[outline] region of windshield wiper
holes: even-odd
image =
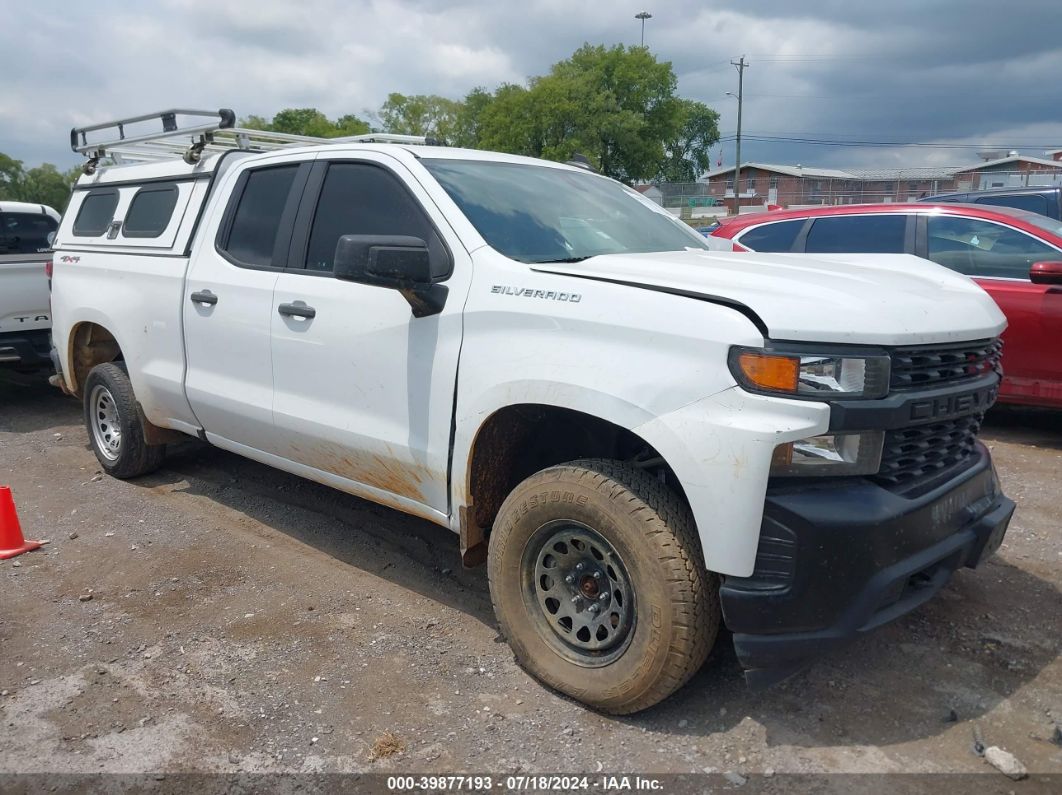
[[[553,264],[576,263],[589,259],[597,255],[588,255],[584,256],[545,260],[535,260],[531,261],[531,264]]]

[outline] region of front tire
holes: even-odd
[[[113,477],[127,479],[150,473],[161,465],[165,454],[165,445],[148,445],[145,440],[145,420],[124,367],[119,363],[106,363],[93,367],[86,380],[84,390],[84,417],[91,447],[104,471]]]
[[[680,688],[703,664],[715,640],[720,621],[717,579],[707,571],[688,508],[673,492],[643,471],[617,461],[596,459],[571,462],[543,470],[519,484],[501,506],[488,547],[488,575],[495,613],[520,665],[542,682],[595,708],[613,714],[629,714],[648,708]]]

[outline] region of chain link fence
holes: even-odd
[[[1062,187],[1062,161],[1057,170],[1024,171],[915,169],[851,172],[844,176],[829,176],[808,168],[808,174],[794,175],[775,174],[756,169],[743,169],[741,173],[741,213],[761,211],[769,207],[799,208],[812,206],[915,201],[932,195],[956,192],[1033,187]],[[706,224],[718,217],[734,213],[733,178],[718,177],[704,182],[680,183],[658,183],[637,188],[646,197],[693,225]]]

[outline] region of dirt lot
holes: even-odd
[[[0,482],[12,485],[26,536],[51,539],[45,548],[0,565],[0,772],[376,771],[440,773],[577,772],[729,773],[725,786],[740,787],[739,775],[766,773],[779,786],[787,773],[976,772],[1002,791],[1035,791],[1044,781],[1010,782],[973,752],[974,736],[1013,752],[1033,774],[1061,774],[1062,646],[1062,415],[1004,410],[992,416],[986,432],[1007,490],[1020,506],[1001,552],[980,571],[963,570],[932,603],[773,690],[750,695],[725,637],[704,669],[680,693],[646,713],[622,720],[601,716],[545,689],[520,670],[497,633],[483,569],[462,570],[455,536],[440,528],[193,442],[173,450],[162,472],[128,483],[100,476],[80,421],[80,406],[38,378],[0,375]],[[373,746],[390,731],[390,747]]]

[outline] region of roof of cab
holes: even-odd
[[[258,161],[267,161],[286,156],[339,151],[343,152],[406,153],[418,159],[439,159],[468,160],[542,166],[582,173],[592,173],[585,169],[558,162],[499,152],[438,146],[391,143],[358,143],[341,141],[333,144],[317,144],[289,147],[263,152],[244,151],[235,149],[206,156],[198,163],[189,164],[179,157],[160,161],[100,166],[94,174],[80,176],[76,185],[80,189],[120,182],[125,183],[172,178],[177,179],[211,175],[224,158],[237,156]]]

